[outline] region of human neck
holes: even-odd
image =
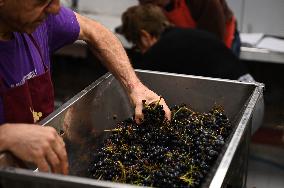
[[[141,53],[143,54],[147,52],[158,40],[156,37],[152,37],[148,39],[147,43],[143,43],[145,44],[141,46],[140,49]]]

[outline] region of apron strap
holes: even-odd
[[[5,90],[4,81],[1,75],[0,76],[0,97],[1,95],[4,91]]]
[[[42,51],[40,47],[35,39],[32,35],[33,34],[28,34],[29,37],[37,49],[40,55],[42,62],[42,63],[46,72],[48,69],[47,65],[45,63],[43,56]]]
[[[5,81],[2,75],[0,75],[0,98],[2,93],[3,94],[6,89],[5,85],[8,86],[5,82]]]
[[[42,62],[45,71],[49,70],[48,69],[47,65],[43,62],[45,62],[43,56],[42,52],[40,47],[33,36],[30,34],[28,34],[28,36],[36,48],[39,53],[41,60],[41,64]],[[29,47],[29,46],[26,39],[25,40],[24,34],[21,34],[21,36],[24,42],[27,47],[28,49]],[[29,53],[31,60],[35,66],[31,53]]]

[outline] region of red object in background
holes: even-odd
[[[189,9],[186,4],[185,1],[175,1],[174,8],[174,9],[168,12],[169,11],[164,11],[165,14],[169,20],[171,22],[177,26],[179,27],[186,28],[196,28],[196,23],[191,14]]]
[[[192,16],[191,12],[186,3],[184,0],[179,0],[181,1],[176,0],[178,1],[174,1],[174,6],[173,10],[169,11],[164,11],[165,14],[171,23],[175,24],[177,27],[186,28],[197,28],[197,24],[193,17]],[[233,39],[234,41],[234,36],[236,28],[236,19],[233,15],[231,19],[231,20],[226,23],[226,28],[225,35],[223,39],[224,42],[227,47],[230,48],[232,47]]]
[[[259,129],[252,137],[252,143],[261,144],[269,145],[280,146],[284,146],[284,130],[280,130],[271,128],[259,128]]]

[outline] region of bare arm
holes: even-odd
[[[75,13],[80,26],[80,30],[79,39],[86,41],[94,54],[101,60],[108,69],[121,83],[126,90],[135,108],[135,116],[138,123],[140,118],[142,118],[142,100],[146,100],[148,103],[159,100],[159,96],[149,89],[142,84],[136,75],[132,67],[125,51],[122,45],[115,35],[99,23]],[[161,103],[164,107],[166,113],[166,117],[170,120],[170,111],[166,104],[164,100],[162,100]]]
[[[82,16],[76,13],[77,19],[80,25],[80,30],[79,39],[83,40],[87,42],[93,53],[102,61],[109,71],[113,73],[115,77],[121,81],[124,87],[129,91],[136,85],[141,84],[140,81],[135,74],[124,49],[119,40],[115,36],[115,35],[99,23]]]

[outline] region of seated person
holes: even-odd
[[[226,0],[139,0],[140,4],[145,4],[149,3],[157,5],[162,7],[164,13],[167,17],[171,23],[178,27],[187,28],[196,28],[204,30],[210,32],[214,34],[225,43],[228,48],[231,48],[235,55],[239,56],[240,50],[240,40],[236,24],[236,19],[233,14],[233,13],[226,3]]]
[[[151,4],[130,7],[122,16],[122,24],[120,32],[124,35],[126,39],[134,44],[135,46],[142,54],[141,58],[132,59],[132,61],[134,68],[186,74],[229,79],[238,79],[242,81],[255,81],[248,73],[247,69],[229,49],[214,35],[204,31],[193,29],[177,28],[172,25],[167,19],[160,8]]]

